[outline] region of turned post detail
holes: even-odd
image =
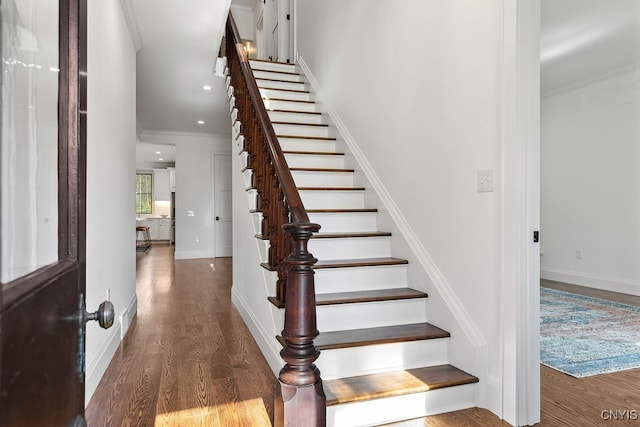
[[[262,213],[261,236],[269,240],[267,268],[279,271],[275,297],[279,306],[285,306],[285,318],[282,336],[285,342],[281,356],[286,363],[279,375],[281,393],[276,401],[274,419],[276,426],[320,427],[326,424],[326,399],[319,370],[314,363],[320,353],[313,341],[317,336],[315,291],[313,266],[317,261],[307,249],[309,238],[320,229],[320,225],[311,223],[309,219],[264,105],[233,18],[230,14],[227,24],[226,52],[240,124],[248,157],[248,166],[252,172],[251,187],[257,191],[257,210]]]
[[[282,369],[279,376],[282,398],[276,407],[276,423],[288,426],[324,426],[326,422],[326,399],[322,386],[320,372],[314,363],[320,353],[313,343],[314,338],[319,334],[316,324],[316,309],[314,275],[312,267],[317,261],[307,249],[308,239],[321,228],[319,224],[305,223],[288,223],[283,225],[283,229],[291,236],[293,243],[293,250],[285,261],[287,272],[285,319],[282,335],[285,341],[285,347],[280,353],[286,364]],[[280,414],[284,420],[279,419]]]

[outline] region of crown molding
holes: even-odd
[[[143,48],[142,40],[132,4],[132,0],[120,0],[120,4],[126,21],[130,36],[134,46],[136,53]]]

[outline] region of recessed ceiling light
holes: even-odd
[[[206,91],[210,91],[212,90],[212,86],[208,85],[204,85],[203,84],[202,89]]]
[[[162,158],[157,159],[160,161],[161,161],[165,160]]]
[[[161,154],[161,152],[159,151],[154,152],[157,154]]]
[[[206,122],[202,120],[199,120],[196,122],[200,125],[204,125],[205,123]]]

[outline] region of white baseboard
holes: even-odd
[[[616,277],[592,274],[567,270],[548,268],[542,268],[540,276],[543,279],[583,286],[602,290],[640,296],[640,282],[634,280]]]
[[[122,338],[129,327],[133,318],[137,312],[137,296],[134,294],[128,305],[119,315],[111,328],[107,330],[108,336],[103,342],[96,359],[91,365],[86,367],[85,384],[85,407],[87,406],[100,381],[118,348]],[[128,323],[125,325],[121,324],[124,320]]]
[[[279,351],[274,348],[275,337],[268,333],[259,323],[242,297],[236,292],[234,287],[232,287],[232,302],[239,312],[257,344],[275,376],[278,377],[279,372],[284,365],[284,361],[280,357]]]

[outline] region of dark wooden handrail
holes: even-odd
[[[291,222],[310,223],[309,219],[285,158],[263,102],[257,84],[255,80],[243,45],[236,25],[233,18],[230,14],[229,23],[230,29],[234,37],[234,46],[240,62],[242,72],[245,78],[250,98],[267,146],[270,152],[271,159],[286,200],[288,205]]]
[[[274,419],[276,425],[321,427],[326,424],[326,400],[319,371],[314,363],[320,355],[312,340],[317,337],[315,289],[313,266],[317,261],[307,249],[308,241],[321,226],[310,222],[297,188],[268,115],[233,17],[229,14],[226,31],[226,52],[237,116],[244,139],[244,148],[248,153],[248,166],[252,172],[252,187],[257,190],[257,208],[262,213],[261,234],[269,240],[269,246],[267,267],[279,271],[275,295],[279,305],[285,305],[284,327],[282,333],[285,343],[281,356],[286,363],[279,374],[281,392],[276,401]]]

